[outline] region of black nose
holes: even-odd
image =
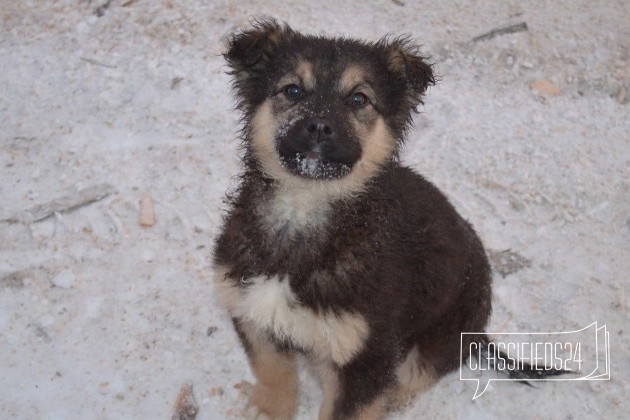
[[[335,133],[328,121],[323,119],[313,118],[306,122],[305,126],[308,136],[320,142],[325,140],[329,140],[333,138]]]

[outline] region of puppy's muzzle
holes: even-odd
[[[285,167],[292,173],[303,177],[321,179],[332,179],[341,177],[349,173],[353,165],[361,157],[361,149],[359,143],[350,138],[346,130],[334,123],[331,119],[318,117],[309,117],[297,122],[286,133],[277,139],[277,148],[281,159]]]

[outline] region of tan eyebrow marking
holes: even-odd
[[[312,64],[305,60],[300,60],[294,72],[291,72],[281,77],[275,87],[279,89],[291,84],[295,84],[301,86],[307,90],[313,90],[316,81],[314,76]]]
[[[356,66],[350,66],[345,70],[340,79],[338,84],[338,88],[341,93],[346,94],[351,93],[349,92],[357,86],[366,83],[364,72],[363,70]]]
[[[301,85],[300,78],[296,75],[292,73],[289,73],[280,78],[276,85],[276,88],[279,89],[292,84]]]
[[[302,82],[304,87],[309,90],[312,90],[315,86],[316,82],[313,71],[313,67],[311,63],[307,60],[301,59],[296,69],[296,73],[299,78]]]
[[[377,104],[377,97],[375,92],[366,76],[365,71],[354,64],[346,69],[339,80],[337,87],[342,96],[345,97],[355,92],[359,92],[365,94],[370,100],[375,107]]]

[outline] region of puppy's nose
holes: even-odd
[[[319,142],[332,139],[335,133],[328,121],[323,119],[314,118],[306,122],[306,130],[309,136]]]

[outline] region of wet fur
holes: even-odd
[[[239,107],[243,114],[244,169],[239,189],[231,197],[229,212],[215,246],[216,290],[232,318],[258,381],[253,402],[256,410],[272,418],[292,418],[296,408],[295,355],[305,356],[320,374],[324,395],[319,418],[381,418],[388,407],[406,403],[413,395],[460,365],[460,332],[484,331],[491,309],[490,271],[483,246],[469,223],[460,217],[442,193],[426,179],[398,162],[398,151],[416,109],[427,87],[434,83],[431,67],[407,38],[384,39],[375,43],[302,35],[272,20],[264,20],[230,38],[225,56],[232,70]],[[280,163],[273,145],[286,114],[281,101],[269,95],[288,73],[304,80],[310,71],[314,78],[314,89],[325,89],[331,96],[321,101],[332,103],[335,89],[341,92],[354,78],[369,79],[375,104],[367,113],[338,111],[327,117],[334,128],[344,125],[349,133],[340,140],[359,144],[363,153],[351,172],[334,179],[310,179],[290,173]],[[277,404],[262,403],[260,395],[270,395]]]

